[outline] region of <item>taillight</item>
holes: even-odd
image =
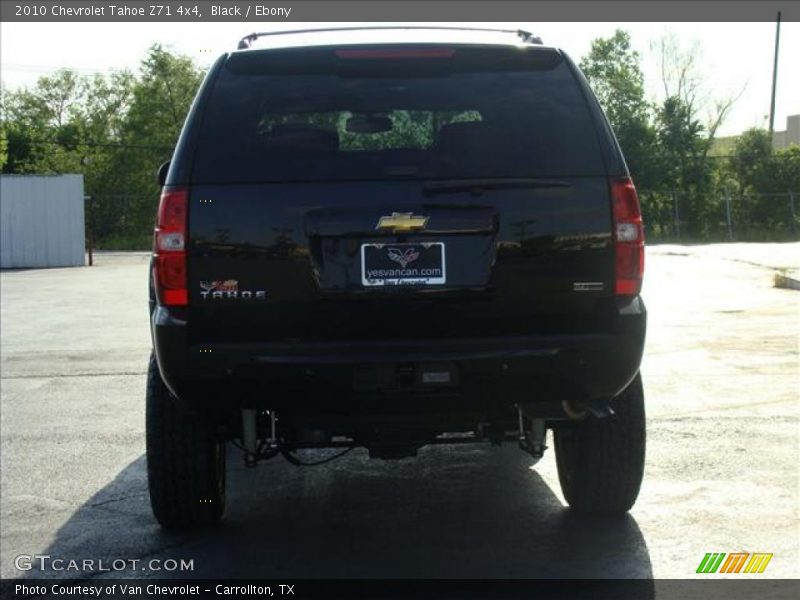
[[[188,302],[186,255],[186,239],[188,192],[187,188],[165,187],[161,195],[154,237],[154,281],[159,304],[166,306],[186,306]]]
[[[631,179],[629,177],[611,180],[611,191],[613,207],[615,254],[615,294],[623,296],[634,296],[640,294],[644,269],[644,236],[643,225],[638,197],[635,187]]]

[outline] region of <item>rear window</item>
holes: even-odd
[[[289,66],[268,56],[234,55],[217,77],[203,117],[192,177],[195,183],[247,183],[271,181],[332,181],[353,180],[603,176],[604,170],[597,135],[583,94],[564,60],[552,52],[546,60],[519,60],[520,56],[538,51],[512,48],[513,60],[482,51],[480,61],[463,60],[464,50],[461,59],[338,61],[330,50],[313,68],[301,61]]]

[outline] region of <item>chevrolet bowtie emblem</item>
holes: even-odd
[[[382,216],[379,220],[376,229],[391,229],[397,231],[408,231],[425,228],[430,217],[414,215],[411,213],[402,213],[394,212],[389,216]]]

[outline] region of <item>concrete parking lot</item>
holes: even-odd
[[[648,342],[643,369],[649,417],[647,472],[639,501],[627,518],[583,519],[570,515],[560,494],[552,451],[536,466],[516,447],[465,446],[425,448],[418,458],[394,462],[369,461],[362,450],[320,468],[296,468],[278,458],[246,471],[237,452],[230,452],[229,509],[223,525],[207,533],[169,534],[159,529],[149,512],[144,455],[144,374],[150,348],[146,300],[146,254],[99,254],[93,268],[11,271],[0,274],[2,397],[0,401],[1,477],[0,516],[0,576],[7,577],[86,576],[82,572],[17,571],[13,560],[18,555],[47,554],[65,559],[140,560],[136,568],[96,576],[163,576],[532,578],[539,577],[692,577],[705,552],[767,552],[775,554],[763,577],[800,577],[800,368],[798,364],[800,292],[773,288],[775,269],[800,267],[800,244],[738,244],[733,245],[649,247],[644,296],[649,308]],[[149,559],[193,559],[193,573],[156,571],[147,567]]]

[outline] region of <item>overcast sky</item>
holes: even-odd
[[[60,68],[70,68],[82,73],[106,72],[127,68],[135,69],[149,46],[157,42],[194,58],[199,64],[208,65],[218,54],[235,48],[238,39],[254,30],[293,29],[309,27],[364,25],[360,23],[195,23],[187,24],[165,23],[0,23],[0,78],[8,90],[34,84],[39,76]],[[647,93],[652,99],[659,99],[662,89],[658,64],[649,43],[672,31],[686,45],[698,42],[702,53],[696,74],[712,98],[735,96],[744,90],[719,134],[732,135],[754,126],[766,127],[770,100],[775,23],[473,23],[464,25],[504,28],[522,28],[540,35],[546,44],[562,48],[577,61],[587,53],[592,39],[610,35],[617,26],[630,31],[634,47],[642,53]],[[775,130],[785,129],[786,117],[800,112],[800,23],[782,23]]]

